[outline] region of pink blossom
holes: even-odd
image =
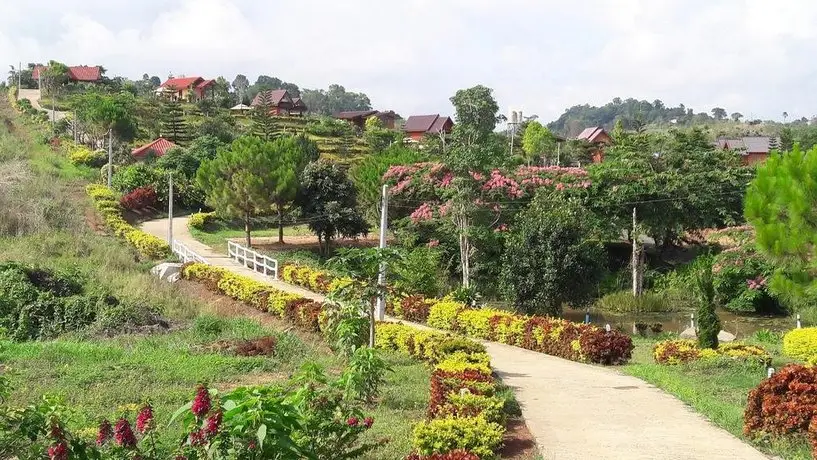
[[[431,240],[427,243],[427,247],[431,248],[438,247],[440,243],[439,240],[433,239],[435,240]]]
[[[439,207],[438,211],[440,216],[444,217],[450,212],[451,206],[452,206],[450,202],[447,202]]]
[[[429,203],[424,203],[412,213],[411,213],[410,217],[413,223],[418,223],[422,221],[430,220],[433,218],[432,209]]]

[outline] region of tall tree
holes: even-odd
[[[711,110],[712,115],[714,119],[719,121],[725,119],[727,115],[727,113],[725,109],[718,107],[716,107]]]
[[[310,152],[306,145],[295,136],[282,136],[272,142],[272,149],[276,158],[276,166],[271,172],[271,181],[275,185],[270,191],[272,195],[272,200],[275,206],[278,220],[278,242],[284,244],[283,233],[283,217],[285,208],[295,200],[299,186],[299,178],[310,159]]]
[[[82,126],[86,134],[94,145],[101,141],[109,129],[113,129],[113,133],[117,138],[127,141],[133,140],[137,132],[137,124],[135,115],[136,100],[131,93],[125,92],[108,94],[93,91],[79,94],[73,99],[71,105],[77,119]]]
[[[252,130],[253,134],[263,139],[268,140],[272,139],[277,133],[275,117],[272,114],[273,104],[269,90],[260,93],[257,105],[252,109],[251,117],[253,124]]]
[[[368,233],[369,225],[357,211],[357,195],[353,184],[342,170],[336,164],[321,160],[308,164],[302,175],[298,203],[305,218],[309,220],[308,225],[318,238],[321,254],[325,256],[329,255],[331,242],[336,236],[353,237]]]
[[[817,239],[817,209],[814,205],[817,200],[817,183],[814,179],[817,175],[817,147],[804,151],[795,143],[793,150],[782,155],[773,155],[759,169],[747,192],[745,213],[747,219],[755,229],[758,249],[775,263],[778,269],[769,285],[770,289],[782,298],[787,305],[796,309],[805,305],[813,305],[817,297],[817,279],[813,276],[817,269],[817,247],[814,243]]]
[[[785,110],[782,115],[784,123],[786,123],[789,115],[788,114]]]
[[[391,166],[416,163],[422,161],[423,155],[416,149],[400,145],[393,145],[377,155],[367,155],[350,169],[349,174],[357,190],[362,209],[367,210],[370,217],[376,218],[380,211],[383,177]]]
[[[700,348],[709,349],[718,349],[718,335],[721,329],[721,323],[716,313],[715,292],[712,269],[711,264],[704,264],[695,274],[695,286],[698,297],[698,306],[697,313],[698,321],[696,334]]]
[[[743,117],[743,115],[742,114],[738,112],[735,112],[731,114],[731,119],[735,122],[739,122]]]
[[[371,102],[366,94],[347,91],[343,86],[335,84],[331,84],[327,90],[317,89],[304,89],[301,94],[303,101],[308,108],[310,112],[315,114],[330,115],[342,111],[371,110]]]
[[[244,74],[239,74],[233,79],[232,86],[238,95],[238,99],[239,103],[244,103],[247,99],[248,91],[250,84],[248,79]]]
[[[223,216],[241,219],[244,223],[247,248],[251,246],[251,217],[268,212],[273,205],[270,191],[277,187],[275,171],[277,167],[276,153],[273,144],[253,136],[242,136],[234,141],[229,148],[221,149],[213,160],[205,161],[197,171],[196,180],[198,186],[205,192],[207,204]]]
[[[526,155],[526,159],[529,165],[535,160],[542,159],[552,162],[556,148],[556,140],[550,130],[537,121],[531,121],[526,125],[522,138],[522,148]]]
[[[185,145],[189,139],[189,127],[185,118],[181,105],[179,101],[168,98],[162,102],[162,114],[161,135],[172,142],[181,145]]]

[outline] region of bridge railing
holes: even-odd
[[[228,241],[228,251],[229,257],[241,263],[248,268],[268,276],[272,276],[276,281],[278,278],[278,261],[254,250],[245,247],[236,242]]]

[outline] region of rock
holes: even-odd
[[[160,280],[166,280],[169,282],[174,282],[178,280],[181,272],[182,263],[161,263],[151,269],[151,274],[157,275]]]
[[[718,341],[723,343],[735,341],[736,337],[735,335],[726,331],[721,330],[718,335]],[[687,327],[684,331],[680,333],[680,338],[685,339],[696,339],[697,335],[695,329],[691,327]]]

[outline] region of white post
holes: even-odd
[[[169,244],[173,245],[173,180],[172,173],[169,173],[169,183],[168,216],[168,240]]]
[[[380,232],[379,249],[386,249],[386,241],[388,205],[388,185],[384,184],[382,188],[382,204],[381,213]],[[381,263],[378,278],[378,283],[381,289],[381,291],[377,301],[376,312],[376,319],[381,322],[385,316],[385,304],[386,300],[385,296],[386,274],[386,267],[385,263]]]
[[[112,171],[113,167],[112,162],[112,127],[109,131],[108,142],[108,170],[107,183],[108,187],[112,187]]]
[[[611,332],[611,326],[608,322],[605,326],[605,331],[607,332]]]
[[[18,91],[18,100],[19,98],[19,93],[21,86],[21,82],[22,66],[22,62],[20,62],[18,68],[18,83],[17,87]]]
[[[631,234],[632,242],[632,291],[634,297],[640,296],[639,275],[640,263],[638,255],[638,236],[636,230],[637,220],[636,207],[633,208],[632,223],[632,230]]]
[[[767,378],[771,378],[773,375],[775,371],[775,369],[771,367],[767,368]]]
[[[694,329],[695,327],[694,318],[694,314],[690,314],[690,327]]]
[[[801,318],[800,314],[797,314],[796,319],[796,328],[798,329],[802,328],[801,322]]]

